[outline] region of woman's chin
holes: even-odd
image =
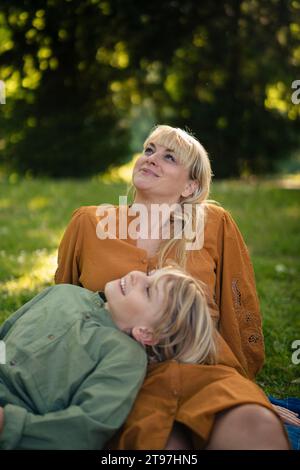
[[[116,280],[111,281],[107,282],[104,288],[104,293],[107,300],[109,301],[110,298],[116,295],[117,287],[117,285]]]
[[[153,186],[149,181],[139,177],[138,177],[133,180],[133,184],[137,192],[138,191],[146,191],[150,190]]]

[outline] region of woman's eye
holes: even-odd
[[[167,154],[163,157],[166,159],[175,163],[176,161],[175,156],[174,158],[171,154]],[[144,154],[148,154],[150,153],[148,152],[153,153],[154,150],[150,147],[148,147],[144,150]]]
[[[169,159],[170,157],[171,161],[175,162],[176,161],[174,157],[171,155],[169,154],[164,157]]]

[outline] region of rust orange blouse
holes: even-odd
[[[193,275],[207,284],[209,290],[208,299],[211,314],[217,323],[220,336],[219,363],[234,368],[245,377],[252,379],[262,366],[264,359],[264,348],[259,303],[256,291],[254,271],[247,248],[240,232],[229,212],[219,206],[208,204],[206,208],[206,221],[204,235],[204,245],[201,250],[188,251],[187,270]],[[125,239],[108,239],[102,240],[97,237],[96,230],[100,217],[96,215],[97,206],[86,206],[75,210],[59,247],[58,258],[58,266],[55,276],[55,283],[69,283],[82,286],[93,291],[103,290],[106,282],[123,276],[134,269],[146,272],[157,266],[157,256],[148,257],[146,250],[136,247],[136,241],[129,237]]]
[[[191,274],[205,282],[208,288],[207,295],[211,314],[218,328],[218,360],[216,365],[182,364],[172,361],[149,365],[146,378],[130,413],[121,429],[107,445],[109,449],[127,450],[164,449],[175,420],[190,429],[195,448],[204,448],[209,438],[216,414],[232,407],[251,403],[266,407],[276,414],[265,394],[252,380],[264,363],[264,347],[258,298],[256,291],[254,273],[247,248],[239,231],[229,212],[215,205],[207,205],[203,249],[188,252],[187,269]],[[134,239],[101,239],[97,237],[96,228],[100,218],[96,214],[96,206],[80,207],[76,210],[60,244],[58,256],[58,266],[55,276],[56,283],[73,283],[94,291],[103,290],[106,282],[123,276],[133,270],[149,271],[157,267],[157,256],[148,257],[145,250],[137,247]],[[117,207],[117,234],[119,214]]]

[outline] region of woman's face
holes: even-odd
[[[168,149],[164,146],[150,142],[136,162],[133,171],[133,183],[137,192],[137,196],[141,195],[148,198],[162,203],[164,202],[170,204],[179,202],[181,196],[186,197],[193,193],[197,187],[197,183],[189,178],[189,170],[182,165],[172,149]]]
[[[140,271],[132,271],[122,278],[107,283],[105,287],[105,293],[107,300],[107,307],[111,314],[113,320],[120,329],[128,333],[132,333],[132,330],[139,327],[148,329],[152,329],[160,318],[163,312],[164,303],[168,290],[166,289],[167,275],[160,279],[155,288],[153,287],[154,275],[150,276]]]

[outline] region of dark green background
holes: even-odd
[[[210,152],[215,177],[270,173],[278,168],[276,162],[289,158],[299,147],[299,106],[291,102],[292,82],[300,77],[300,0],[228,0],[224,2],[185,0],[105,0],[22,0],[0,1],[0,76],[7,88],[7,103],[0,106],[0,165],[10,171],[61,177],[72,176],[79,177],[101,172],[110,165],[128,161],[134,152],[140,150],[143,139],[153,124],[164,123],[191,129]]]

